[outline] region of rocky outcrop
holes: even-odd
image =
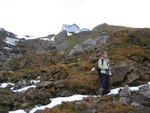
[[[63,30],[65,31],[61,31],[60,33],[56,35],[54,41],[57,43],[55,44],[59,44],[63,42],[67,37],[67,31]]]
[[[147,72],[143,71],[142,70],[137,68],[133,63],[121,62],[117,64],[112,67],[112,72],[114,76],[113,77],[111,80],[111,84],[114,85],[118,85],[122,84],[122,85],[126,84],[135,85],[139,85],[143,83],[148,82],[150,79],[149,80],[149,75],[145,73]],[[142,80],[145,79],[145,82]],[[142,78],[144,79],[141,79]]]
[[[0,66],[2,66],[7,63],[12,59],[18,57],[22,56],[20,54],[15,52],[14,50],[13,52],[14,46],[14,42],[20,40],[18,39],[17,38],[15,34],[5,30],[6,29],[0,28]]]
[[[16,34],[13,33],[5,30],[4,28],[0,28],[0,39],[8,37],[16,38]]]
[[[144,84],[146,85],[141,85],[143,86],[139,87],[139,91],[131,91],[128,85],[127,85],[120,91],[120,95],[119,102],[130,105],[134,107],[134,110],[131,111],[131,113],[134,111],[136,111],[138,113],[144,112],[148,113],[148,112],[150,109],[150,97],[149,99],[150,95],[150,91],[149,86],[148,84]]]
[[[106,23],[102,23],[104,24],[101,24],[93,28],[93,30],[97,30],[102,28],[106,26],[108,26],[108,24]]]
[[[69,56],[73,56],[71,55],[78,53],[83,53],[83,52],[88,50],[89,51],[94,49],[94,47],[99,45],[100,47],[102,44],[106,44],[107,40],[108,40],[109,36],[101,36],[99,37],[98,37],[90,39],[85,40],[82,44],[79,44],[74,47],[69,53]]]
[[[26,68],[33,68],[37,67],[42,68],[46,66],[54,65],[60,62],[63,62],[65,58],[65,57],[61,55],[57,52],[47,51],[36,51],[33,49],[34,50],[30,49],[32,50],[27,51],[25,55],[20,59],[16,60],[16,62],[10,62],[8,65],[11,70],[16,70]]]

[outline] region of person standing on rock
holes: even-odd
[[[100,78],[100,95],[103,95],[108,93],[109,91],[109,81],[112,76],[111,69],[110,71],[110,66],[109,62],[108,55],[107,51],[103,51],[103,54],[102,52],[101,57],[98,61],[98,74]]]

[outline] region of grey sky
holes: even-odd
[[[119,25],[133,27],[150,27],[150,21],[149,23],[150,18],[149,13],[150,9],[149,4],[149,0],[0,0],[0,27],[2,27],[8,30],[17,34],[25,34],[37,36],[45,36],[53,33],[56,34],[61,31],[62,24],[71,24],[76,23],[80,28],[84,27],[92,29],[94,27],[98,25],[103,23],[107,23],[113,25]]]

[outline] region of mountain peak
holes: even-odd
[[[103,23],[93,28],[93,30],[95,30],[108,26],[108,24],[107,23]]]

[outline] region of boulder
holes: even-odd
[[[130,99],[131,93],[131,91],[129,86],[127,84],[120,92],[119,94],[120,96],[119,102],[129,104],[131,103],[131,97]]]
[[[141,100],[141,104],[146,106],[150,107],[150,89],[148,88],[149,89],[141,90],[140,91],[140,95],[142,99]]]
[[[69,56],[71,56],[75,54],[76,53],[81,53],[88,50],[89,52],[89,50],[93,50],[95,46],[99,45],[100,47],[102,44],[106,44],[107,40],[109,37],[110,36],[99,36],[99,37],[88,39],[83,42],[84,43],[78,44],[75,46],[74,47],[69,53]]]
[[[61,43],[66,39],[67,35],[67,31],[64,30],[62,31],[58,34],[55,36],[54,41],[57,43],[55,44],[60,44]]]
[[[121,98],[122,97],[127,97],[131,95],[131,91],[129,86],[128,85],[124,85],[126,86],[121,90],[119,94]]]
[[[66,90],[62,92],[60,96],[63,97],[64,97],[68,96],[69,92],[70,91]]]
[[[140,79],[141,75],[140,70],[135,67],[134,64],[130,63],[130,64],[126,62],[120,62],[118,63],[112,67],[112,71],[113,77],[110,82],[112,85],[123,85],[127,83],[129,84],[133,84],[135,81]]]
[[[67,81],[63,80],[56,80],[53,85],[57,88],[60,88],[65,87],[65,82]]]
[[[48,88],[52,86],[53,82],[54,81],[42,81],[38,83],[37,82],[37,87],[40,88],[44,87]]]

